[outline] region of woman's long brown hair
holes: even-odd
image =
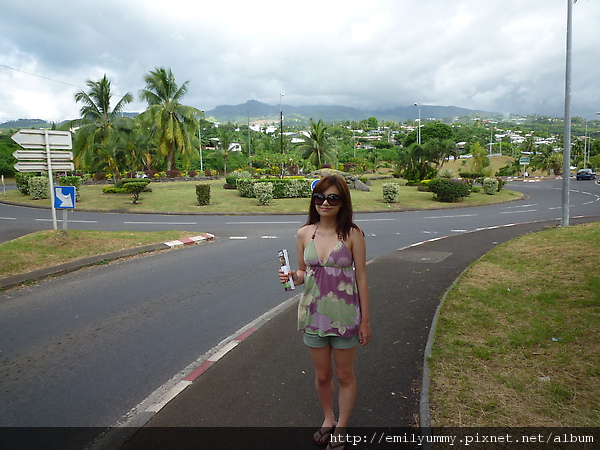
[[[341,197],[340,209],[338,213],[336,231],[344,240],[348,239],[350,232],[352,228],[360,229],[353,221],[353,212],[350,191],[346,181],[339,175],[333,174],[322,177],[315,186],[313,193],[323,193],[332,186],[337,187]],[[320,216],[316,208],[314,197],[311,196],[307,225],[314,224],[320,222]]]

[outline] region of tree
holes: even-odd
[[[234,126],[230,123],[224,125],[220,125],[218,129],[218,142],[217,147],[215,153],[223,158],[224,174],[227,177],[227,160],[229,156],[231,146],[233,143]]]
[[[421,144],[425,144],[429,139],[437,139],[442,141],[446,140],[453,139],[453,130],[449,125],[439,122],[428,122],[421,127]],[[412,143],[417,142],[417,130],[413,130],[404,140],[403,145],[406,147],[410,146]]]
[[[299,151],[302,158],[307,159],[314,164],[317,169],[321,168],[323,164],[327,164],[337,165],[337,151],[336,142],[327,135],[328,128],[321,119],[315,123],[311,117],[308,142],[300,146]]]
[[[133,127],[133,122],[130,118],[121,116],[124,107],[133,100],[133,96],[128,92],[118,102],[111,111],[110,105],[112,96],[110,82],[105,74],[102,79],[98,81],[87,80],[86,84],[90,87],[90,92],[80,91],[75,95],[75,101],[83,103],[80,119],[67,122],[62,128],[79,128],[75,134],[73,148],[75,155],[75,162],[79,165],[94,170],[106,168],[116,178],[120,178],[120,170],[125,162],[126,156],[124,149],[124,142],[126,134]]]
[[[187,91],[188,80],[178,87],[171,69],[157,68],[145,77],[146,87],[140,93],[140,98],[148,103],[149,107],[145,112],[139,115],[137,119],[148,126],[159,154],[167,160],[167,170],[175,168],[175,159],[179,155],[184,162],[190,161],[193,156],[197,156],[198,150],[198,139],[197,134],[199,119],[203,116],[203,112],[196,108],[184,105],[180,103]]]
[[[116,178],[120,178],[120,169],[126,158],[124,149],[125,133],[131,130],[133,123],[130,118],[122,117],[121,113],[125,105],[133,100],[131,93],[126,93],[119,101],[111,111],[110,105],[112,96],[111,89],[111,84],[106,75],[100,81],[94,81],[88,80],[86,84],[90,88],[89,92],[81,91],[75,94],[75,100],[82,103],[81,118],[67,123],[62,128],[72,128],[79,127],[74,138],[74,150],[76,163],[90,169],[106,167]]]

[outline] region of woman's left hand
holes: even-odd
[[[371,338],[371,329],[370,324],[371,323],[362,321],[360,325],[358,334],[359,340],[361,346],[367,345],[370,342]]]

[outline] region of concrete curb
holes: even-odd
[[[15,275],[0,279],[0,290],[5,290],[42,279],[54,276],[62,275],[79,270],[85,267],[101,264],[118,259],[156,251],[168,249],[179,246],[190,245],[206,241],[213,241],[216,236],[206,233],[204,234],[185,239],[143,246],[80,259],[48,268],[36,270],[28,273]]]

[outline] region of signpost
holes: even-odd
[[[19,161],[14,166],[17,171],[24,172],[36,172],[47,171],[48,175],[52,209],[53,229],[57,230],[55,191],[53,184],[53,170],[64,171],[74,171],[74,165],[72,161],[74,155],[69,151],[63,151],[72,149],[72,137],[70,131],[63,131],[39,129],[22,129],[13,135],[12,139],[24,148],[33,150],[34,151],[22,150],[17,150],[12,155]],[[64,220],[63,227],[66,230],[66,213],[63,213]],[[73,208],[75,203],[73,199]]]

